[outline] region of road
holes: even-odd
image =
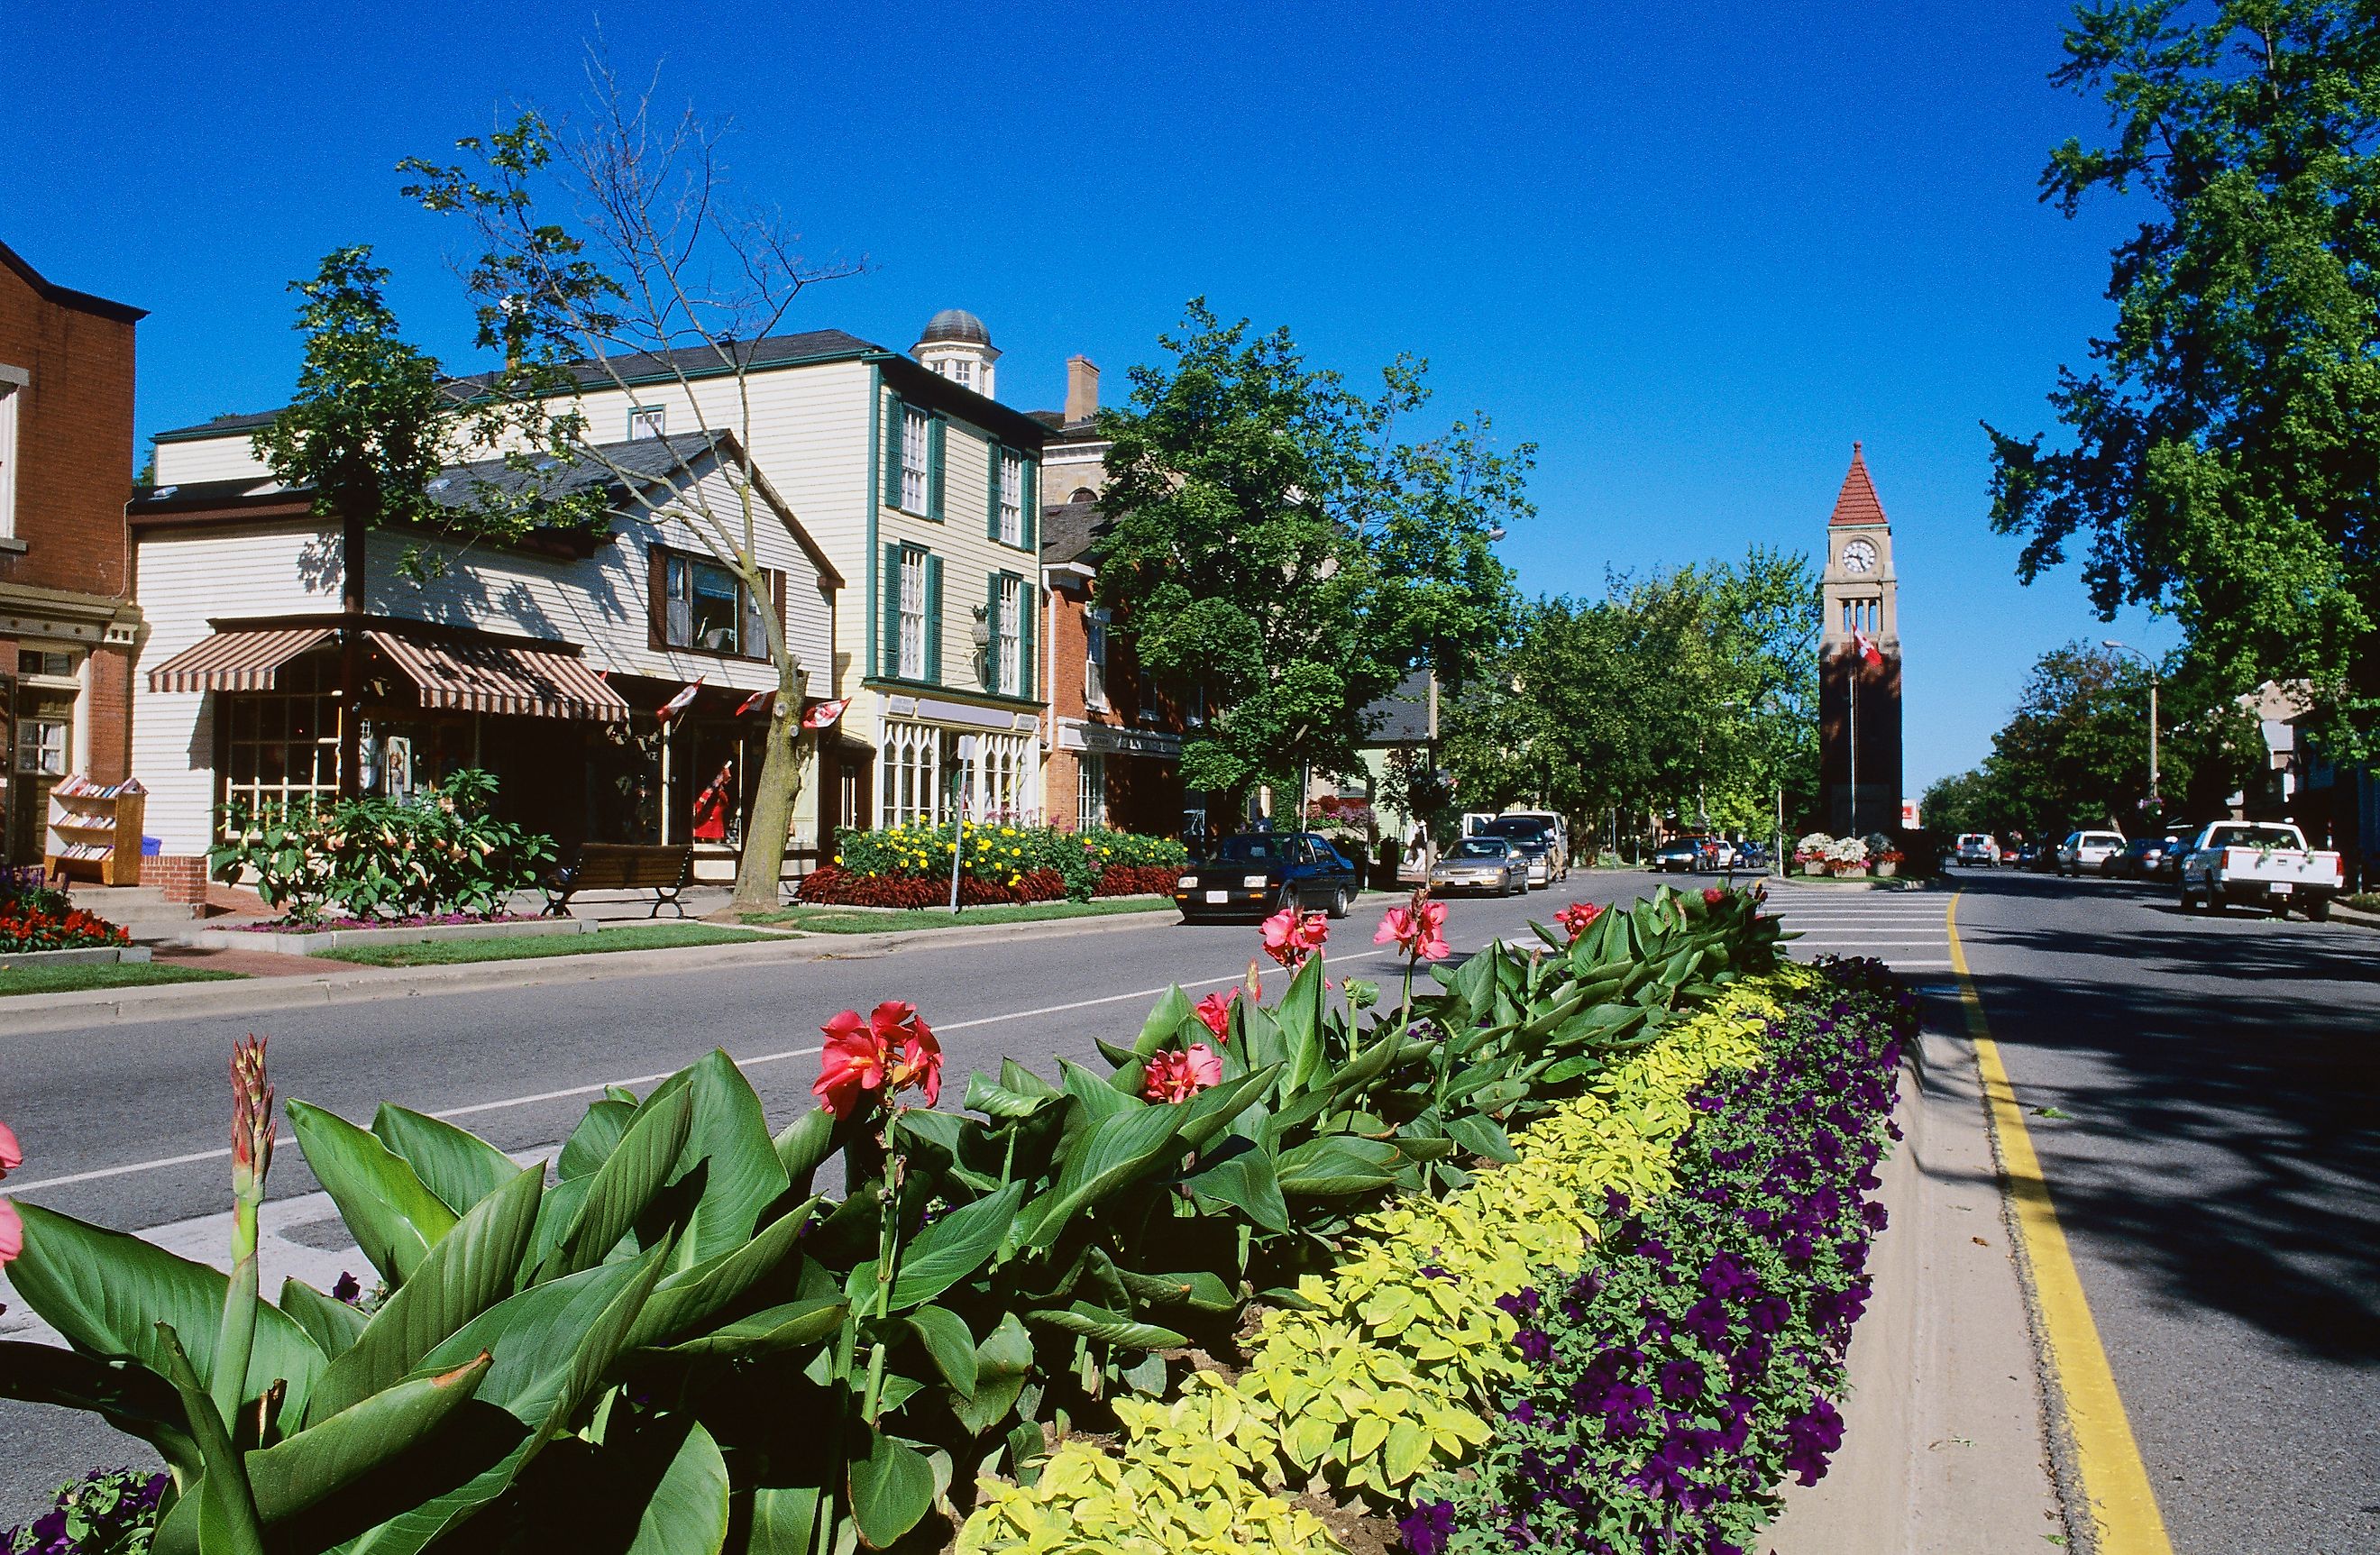
[[[2060,1216],[2173,1547],[2181,1555],[2371,1552],[2380,1543],[2380,932],[2350,925],[2278,922],[2243,911],[2211,919],[2180,915],[2169,888],[1961,870],[1958,931]]]

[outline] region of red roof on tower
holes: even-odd
[[[1885,525],[1887,519],[1862,455],[1862,444],[1855,441],[1851,464],[1840,492],[1829,523],[1833,525]]]

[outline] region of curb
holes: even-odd
[[[1799,888],[1836,892],[1925,891],[1938,888],[1934,881],[1922,879],[1876,878],[1839,879],[1774,874],[1767,878]]]
[[[1148,913],[849,935],[804,934],[754,926],[768,940],[727,945],[674,947],[411,968],[347,967],[325,974],[225,982],[166,984],[70,993],[20,995],[0,1001],[0,1039],[109,1024],[246,1014],[489,990],[710,971],[759,964],[795,964],[868,958],[903,951],[1009,940],[1064,937],[1174,926],[1173,914]]]

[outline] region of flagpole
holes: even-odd
[[[1865,662],[1865,655],[1855,638],[1852,674],[1850,691],[1850,767],[1849,834],[1857,837],[1857,695]]]

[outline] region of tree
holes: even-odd
[[[1447,711],[1448,754],[1465,808],[1490,808],[1531,798],[1563,811],[1578,829],[1606,810],[1632,816],[1665,811],[1730,827],[1755,828],[1771,817],[1779,788],[1796,797],[1815,790],[1817,590],[1807,559],[1755,547],[1740,564],[1712,563],[1636,579],[1613,576],[1601,601],[1541,600],[1524,612],[1512,645]]]
[[[2149,672],[2137,662],[2084,640],[2043,654],[1982,767],[1932,784],[1921,802],[1927,827],[1941,831],[2019,832],[2055,837],[2075,828],[2114,826],[2129,833],[2165,822],[2168,815],[2198,819],[2221,812],[2229,796],[2255,783],[2265,755],[2261,738],[2246,711],[2184,664],[2167,664],[2160,688],[2161,783],[2168,804],[2165,815],[2150,807],[2147,737]]]
[[[1183,782],[1237,799],[1256,784],[1293,784],[1303,770],[1343,773],[1355,768],[1362,711],[1417,665],[1434,665],[1442,684],[1460,685],[1505,633],[1511,577],[1491,548],[1505,525],[1533,512],[1524,492],[1534,447],[1494,452],[1484,415],[1416,444],[1396,440],[1396,425],[1426,405],[1425,365],[1402,357],[1384,371],[1382,393],[1367,400],[1348,390],[1336,373],[1307,369],[1285,328],[1256,335],[1245,320],[1226,326],[1199,299],[1190,303],[1182,329],[1159,340],[1171,362],[1134,368],[1130,407],[1101,417],[1111,446],[1099,589],[1147,668],[1173,682],[1200,684],[1218,712],[1184,740]]]
[[[2131,602],[2172,613],[2186,629],[2188,661],[2232,695],[2268,678],[2309,680],[2319,700],[2321,731],[2337,754],[2370,753],[2380,728],[2380,665],[2373,654],[2380,608],[2380,13],[2369,0],[2225,0],[2186,21],[2180,0],[2126,0],[2080,11],[2054,83],[2105,100],[2114,134],[2108,145],[2058,147],[2042,176],[2043,194],[2070,216],[2094,193],[2144,197],[2153,212],[2114,252],[2108,296],[2119,306],[2113,332],[2090,343],[2092,369],[2061,369],[2050,402],[2072,440],[2060,449],[1992,430],[1994,527],[2027,538],[2019,570],[2026,582],[2064,561],[2070,541],[2088,540],[2084,580],[2103,617]]]

